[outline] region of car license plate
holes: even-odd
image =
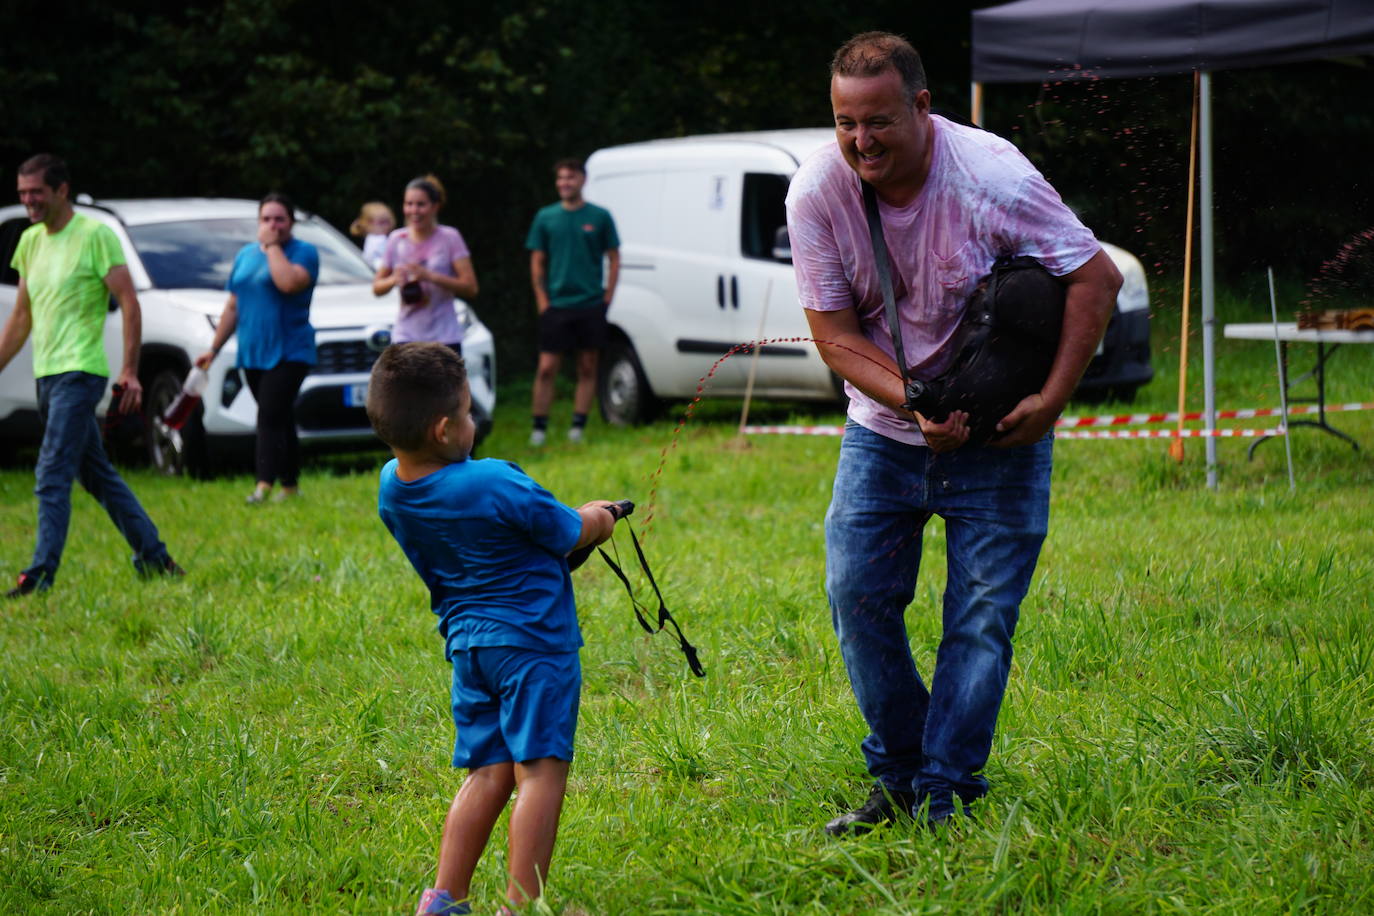
[[[348,407],[365,407],[368,390],[368,382],[363,382],[350,385],[344,387],[343,392],[344,404]]]

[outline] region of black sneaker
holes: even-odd
[[[5,593],[5,598],[12,599],[22,597],[39,590],[42,585],[42,579],[22,573],[17,578],[16,585]]]
[[[146,561],[140,560],[135,562],[135,567],[139,576],[144,579],[150,579],[155,577],[180,578],[186,576],[186,571],[175,562],[169,555],[160,561]]]
[[[893,822],[899,818],[909,818],[916,799],[915,792],[889,789],[880,782],[874,785],[866,802],[859,808],[839,816],[825,825],[825,832],[833,836],[865,834],[877,826]]]

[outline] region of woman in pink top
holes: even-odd
[[[446,200],[443,186],[434,175],[426,175],[410,181],[405,190],[403,210],[406,226],[391,233],[373,284],[374,295],[381,296],[399,287],[401,301],[399,314],[392,330],[392,342],[439,342],[450,346],[461,355],[462,328],[453,305],[455,296],[469,299],[477,295],[479,287],[468,249],[458,229],[437,223],[439,212]]]

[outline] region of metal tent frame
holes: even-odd
[[[983,87],[985,83],[1038,82],[1048,79],[1121,78],[1199,72],[1199,184],[1202,326],[1206,423],[1215,429],[1215,299],[1211,75],[1214,71],[1374,53],[1374,4],[1368,0],[1021,0],[972,13],[972,117],[981,124]],[[1216,439],[1206,438],[1207,486],[1217,487]]]

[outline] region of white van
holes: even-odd
[[[621,274],[609,315],[610,337],[601,361],[600,400],[603,416],[611,423],[638,423],[652,418],[663,400],[695,398],[701,378],[715,368],[703,395],[740,397],[745,393],[753,357],[744,351],[716,364],[729,350],[749,341],[778,341],[761,347],[752,394],[760,398],[836,402],[843,399],[842,387],[816,352],[798,296],[786,234],[785,199],[791,177],[807,156],[836,138],[830,128],[711,135],[652,141],[601,149],[588,158],[585,198],[611,210],[621,241]],[[1104,245],[1125,278],[1102,350],[1087,370],[1079,393],[1110,393],[1126,401],[1150,378],[1148,294],[1143,268],[1135,257],[1114,246]]]

